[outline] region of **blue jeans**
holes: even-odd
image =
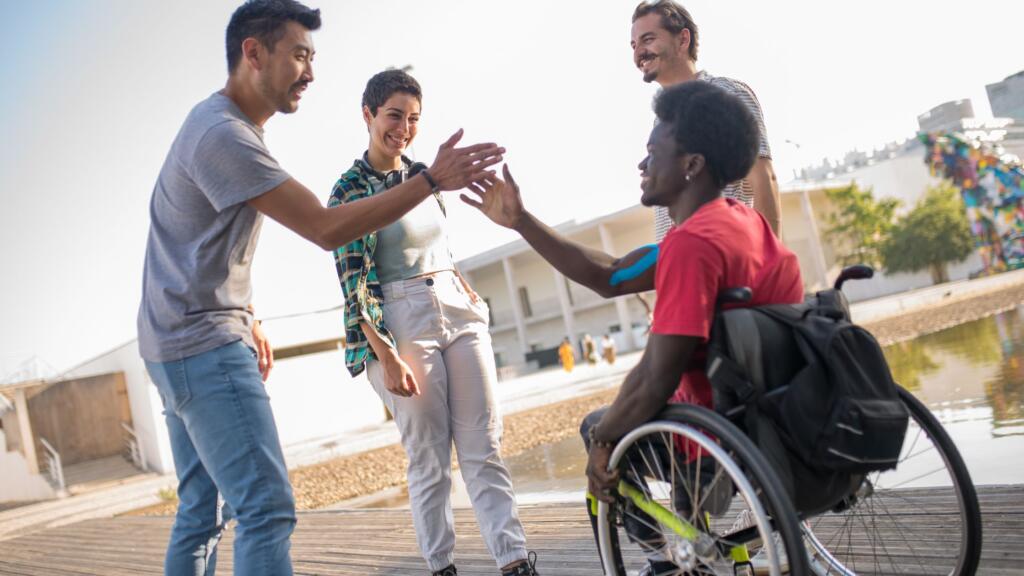
[[[165,575],[170,576],[209,576],[214,574],[216,563],[216,546],[227,519],[233,516],[237,521],[234,549],[234,572],[238,575],[288,576],[292,574],[290,555],[290,538],[295,522],[294,500],[270,404],[258,368],[255,353],[241,341],[232,343],[182,360],[163,363],[146,362],[146,367],[162,399],[178,481],[179,504],[165,559]],[[225,505],[221,509],[218,494],[222,495]]]

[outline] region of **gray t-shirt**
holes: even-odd
[[[378,279],[381,284],[408,279],[428,273],[455,269],[448,246],[446,228],[446,218],[438,201],[432,196],[425,199],[394,223],[380,229],[377,233],[377,241],[374,257]],[[369,175],[371,185],[378,190],[384,189],[384,183],[374,176]]]
[[[263,142],[263,132],[228,98],[217,92],[193,108],[174,141],[156,182],[150,205],[151,224],[147,244],[141,302],[138,318],[139,349],[145,361],[165,362],[189,357],[241,339],[251,346],[252,317],[247,308],[251,299],[250,267],[263,216],[245,202],[275,188],[290,178],[272,157]]]

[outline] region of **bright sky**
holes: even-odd
[[[223,30],[238,1],[38,0],[7,8],[0,26],[0,168],[0,275],[0,378],[33,354],[59,370],[134,338],[151,189],[170,144],[190,107],[225,84]],[[637,169],[653,117],[649,106],[656,86],[644,84],[632,63],[628,40],[634,0],[571,2],[472,0],[376,1],[322,2],[323,27],[316,35],[315,80],[296,115],[274,117],[267,125],[267,144],[285,169],[325,200],[335,179],[367,145],[358,105],[366,79],[386,67],[411,64],[425,92],[421,130],[412,156],[430,164],[439,142],[462,126],[469,141],[495,140],[504,146],[528,207],[549,223],[586,219],[631,205],[639,198]],[[753,87],[763,106],[777,173],[786,181],[798,167],[857,148],[867,149],[914,134],[917,115],[944,101],[969,97],[979,116],[990,114],[984,87],[1024,68],[1020,39],[1024,3],[995,0],[831,1],[686,0],[701,29],[700,66],[715,74],[739,78]],[[254,264],[255,302],[262,316],[337,306],[341,297],[330,256],[268,220]],[[452,196],[449,204],[452,250],[459,259],[514,239]]]

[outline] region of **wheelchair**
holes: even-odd
[[[760,448],[773,441],[767,421],[757,427],[757,444],[716,404],[716,410],[690,405],[670,404],[653,420],[630,432],[617,443],[610,458],[610,469],[619,469],[621,479],[615,503],[610,504],[588,497],[592,518],[596,525],[599,551],[606,575],[770,574],[823,575],[889,574],[968,575],[976,572],[981,550],[981,517],[975,489],[961,456],[940,423],[922,403],[900,387],[899,396],[911,416],[896,470],[822,478],[812,491],[798,481],[806,471],[792,457],[780,462],[777,452]],[[872,268],[854,265],[842,271],[833,288],[810,296],[812,303],[826,303],[849,318],[849,308],[841,289],[846,280],[872,277]],[[720,306],[750,301],[749,288],[722,292],[718,314],[732,314]],[[762,349],[765,356],[751,359],[771,369],[783,360]],[[669,568],[655,572],[649,559]],[[748,340],[758,340],[763,334],[751,333]]]

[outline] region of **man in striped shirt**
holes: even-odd
[[[753,115],[761,134],[757,161],[745,177],[726,186],[723,196],[734,198],[758,210],[765,218],[774,233],[779,234],[779,195],[760,106],[752,90],[745,84],[732,79],[713,76],[704,71],[697,72],[697,27],[687,10],[672,0],[643,1],[634,11],[632,35],[633,59],[647,82],[657,82],[664,88],[693,80],[711,83],[738,97]],[[523,205],[515,182],[508,182],[509,186],[500,186],[502,193],[488,193],[477,186],[469,189],[481,197],[476,201],[464,196],[467,203],[477,207],[494,222],[517,231],[537,253],[568,278],[608,298],[654,290],[654,268],[658,255],[657,245],[642,246],[619,259],[568,239],[530,214]],[[673,225],[666,209],[655,207],[655,238],[660,243]]]
[[[634,54],[634,62],[643,74],[644,82],[656,82],[663,88],[693,80],[705,81],[724,89],[736,96],[748,107],[757,122],[761,135],[758,159],[746,177],[727,186],[723,196],[738,200],[760,211],[778,236],[780,229],[780,213],[779,198],[762,111],[754,93],[746,84],[729,78],[713,76],[705,71],[697,71],[696,65],[699,43],[698,28],[687,10],[673,0],[644,1],[634,9],[631,44]],[[656,211],[655,236],[659,243],[672,225],[666,209],[658,207]]]

